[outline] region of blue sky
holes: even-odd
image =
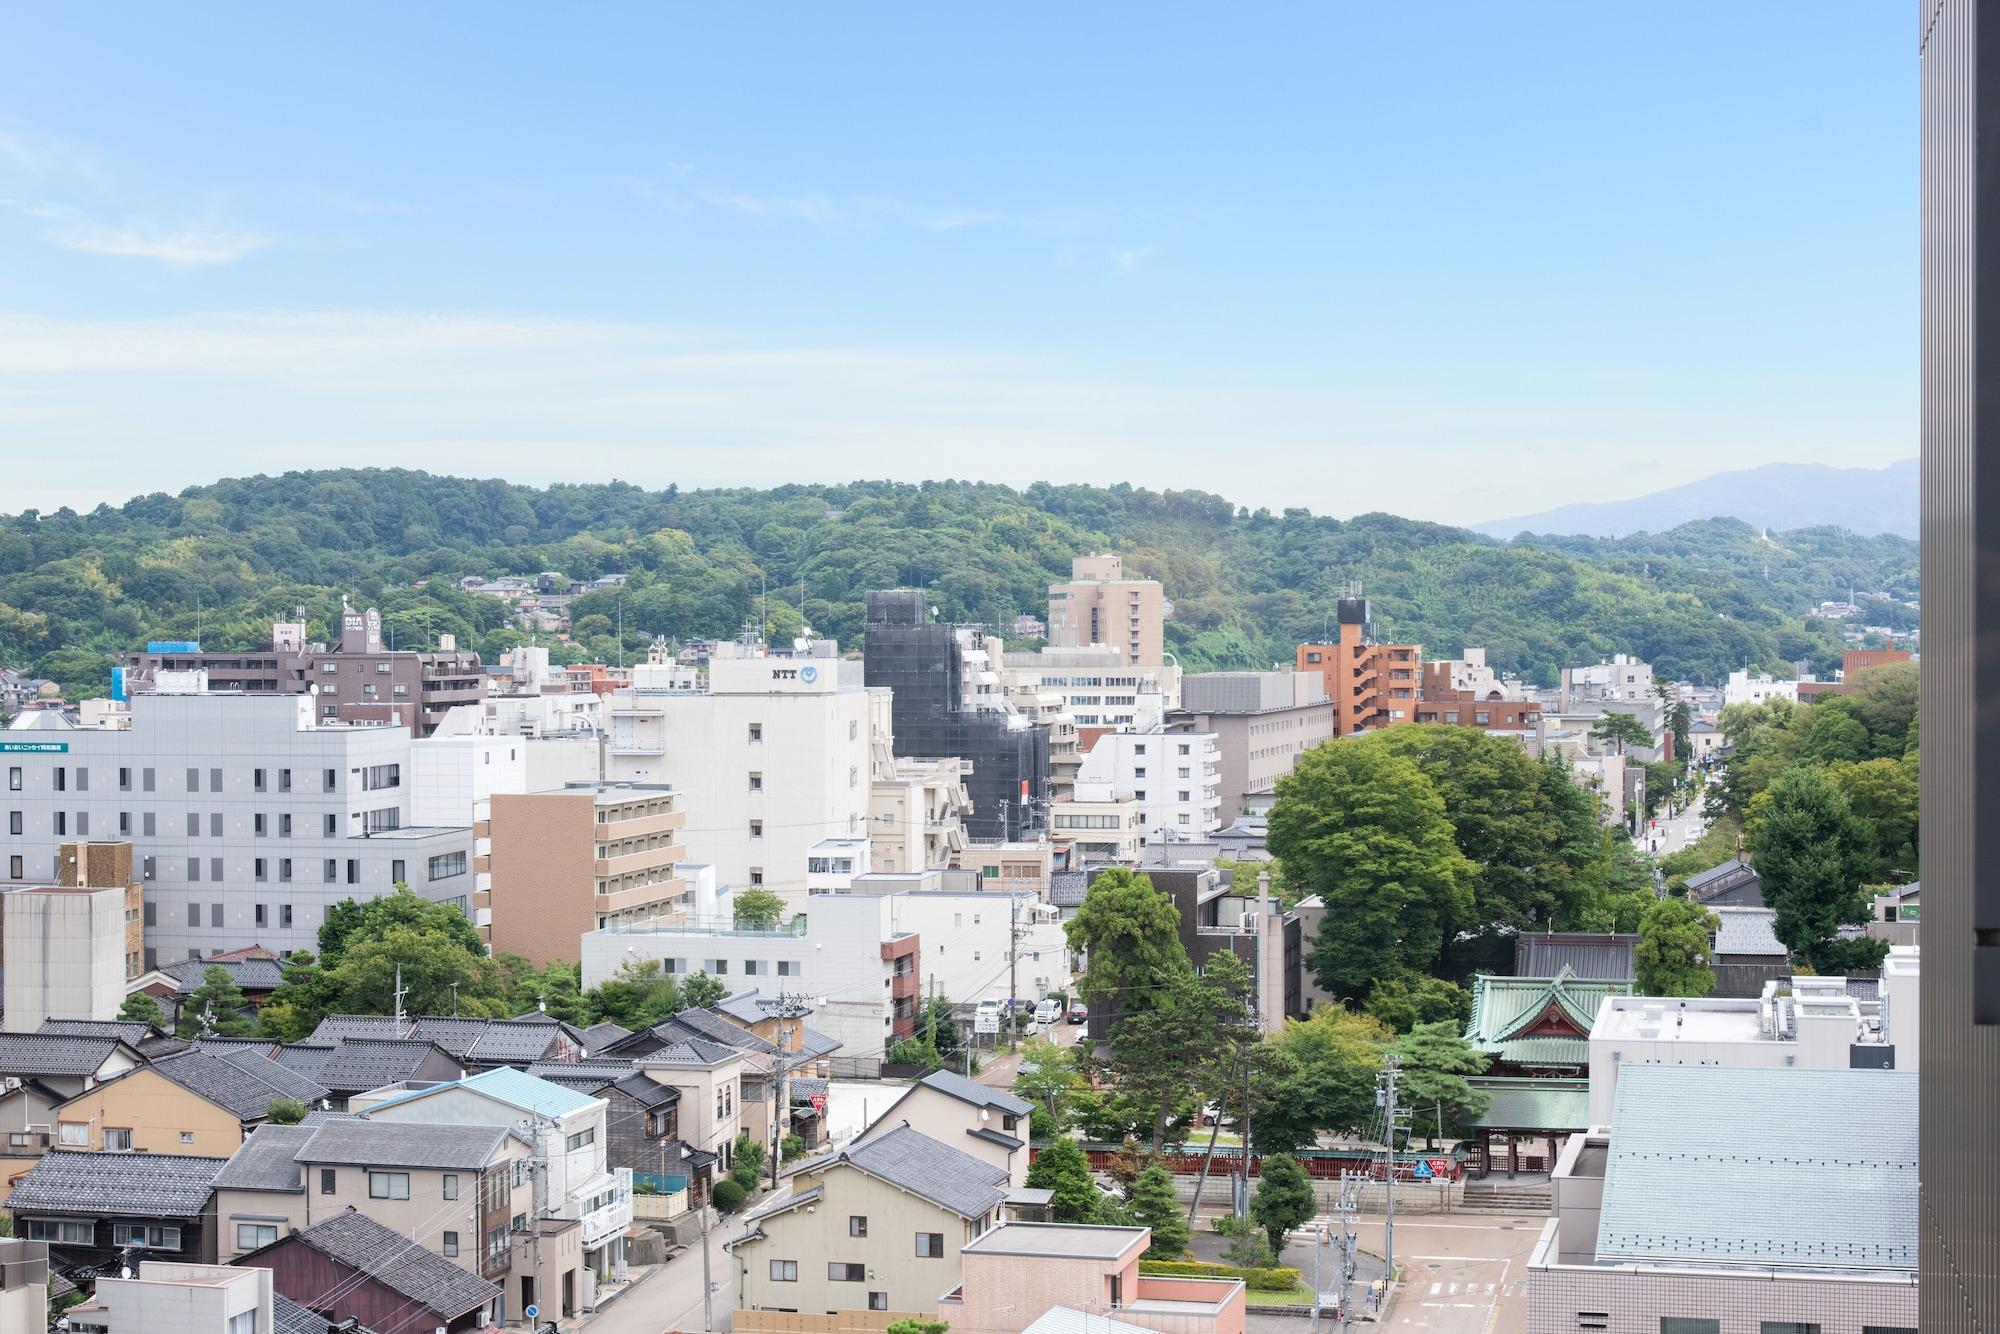
[[[544,482],[611,478],[687,486],[891,476],[1114,482],[1212,490],[1246,503],[1475,522],[1570,500],[1630,496],[1721,469],[1783,459],[1874,465],[1916,453],[1917,39],[1910,7],[1873,0],[1741,3],[966,7],[962,6],[44,6],[17,12],[0,53],[0,436],[16,459],[0,507],[83,505],[255,471],[367,463]]]

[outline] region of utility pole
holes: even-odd
[[[1396,1086],[1400,1071],[1400,1059],[1392,1054],[1386,1058],[1384,1068],[1378,1077],[1377,1102],[1382,1114],[1385,1144],[1385,1202],[1384,1259],[1385,1275],[1394,1276],[1393,1250],[1395,1149],[1395,1139],[1403,1114],[1397,1103]]]
[[[705,1199],[697,1208],[701,1240],[703,1280],[703,1298],[704,1332],[713,1330],[712,1295],[714,1287],[711,1274],[711,1262],[709,1236],[709,1204]],[[686,1142],[680,1144],[680,1157],[685,1162],[692,1156]],[[690,1192],[693,1185],[693,1169],[691,1163],[688,1168]]]
[[[773,1114],[770,1185],[775,1190],[779,1185],[784,1129],[789,1113],[789,1075],[795,1062],[787,1044],[795,1031],[788,1021],[779,1027],[779,1052],[778,1083]],[[778,998],[778,1016],[785,1021],[801,1019],[810,1015],[812,1006],[808,997],[798,993],[781,992]]]
[[[1018,948],[1022,933],[1019,910],[1020,896],[1016,891],[1010,890],[1009,997],[1007,1017],[1010,1050],[1014,1048],[1017,1029],[1016,1020],[1016,1008],[1018,1004]]]
[[[1349,1318],[1349,1290],[1355,1271],[1355,1255],[1358,1238],[1354,1224],[1358,1208],[1359,1180],[1353,1172],[1343,1172],[1336,1207],[1340,1230],[1337,1242],[1339,1257],[1339,1300],[1337,1311],[1341,1334],[1346,1334]]]
[[[398,1039],[405,1037],[404,1024],[405,1019],[403,1002],[408,990],[402,984],[400,963],[398,964],[395,973],[393,1032]]]

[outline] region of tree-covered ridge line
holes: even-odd
[[[729,636],[758,616],[778,635],[796,631],[800,612],[819,631],[858,645],[869,588],[923,585],[949,619],[1007,626],[1016,612],[1044,610],[1047,585],[1082,551],[1118,549],[1129,569],[1161,580],[1174,606],[1167,643],[1188,670],[1266,667],[1290,659],[1294,644],[1330,635],[1335,598],[1357,581],[1372,603],[1382,637],[1420,642],[1440,656],[1484,645],[1495,668],[1552,684],[1560,667],[1626,651],[1650,660],[1663,675],[1713,683],[1743,665],[1785,672],[1795,659],[1830,670],[1842,647],[1837,626],[1810,615],[1815,603],[1849,590],[1915,597],[1917,544],[1823,528],[1767,536],[1730,519],[1616,540],[1539,537],[1507,543],[1450,527],[1370,513],[1344,522],[1298,509],[1253,511],[1207,493],[1039,483],[1025,488],[955,481],[653,491],[621,482],[539,488],[403,470],[333,470],[233,479],[78,514],[66,509],[0,517],[0,662],[101,694],[112,655],[152,638],[197,638],[225,650],[267,643],[269,621],[300,607],[322,632],[346,597],[380,606],[396,643],[421,646],[448,632],[490,657],[525,638],[500,600],[459,591],[458,578],[556,570],[577,580],[627,573],[627,586],[581,597],[571,606],[578,660],[616,657],[620,606],[628,661],[653,636]]]

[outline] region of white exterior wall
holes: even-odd
[[[413,892],[462,907],[473,891],[471,828],[420,826],[413,809],[414,744],[402,726],[317,725],[311,697],[230,694],[140,695],[133,698],[130,730],[41,730],[0,733],[0,744],[59,748],[0,753],[0,767],[22,769],[21,790],[4,790],[6,807],[23,811],[24,835],[11,840],[7,855],[22,857],[22,883],[53,883],[61,842],[130,838],[146,904],[145,942],[149,966],[254,943],[281,953],[315,948],[327,907],[343,899],[370,899],[391,892],[398,861]],[[430,857],[464,853],[466,871],[432,882],[427,875]],[[372,766],[400,765],[398,786],[366,790],[362,777]],[[366,836],[366,812],[393,812],[399,832]],[[335,790],[326,792],[322,774],[334,770]],[[289,838],[279,833],[285,815],[293,820]],[[281,879],[282,861],[292,862],[292,879]],[[265,771],[265,791],[254,788],[257,770]],[[280,775],[290,770],[291,790],[281,791]],[[335,817],[335,835],[323,832],[327,815]],[[324,862],[336,863],[335,879],[325,878]],[[256,880],[257,860],[265,861],[265,880]],[[254,832],[258,815],[265,817],[265,834]],[[347,880],[347,862],[355,862],[356,879]],[[0,864],[0,884],[13,867]]]
[[[837,657],[724,656],[711,659],[707,692],[635,690],[607,697],[608,769],[612,778],[664,782],[676,788],[688,819],[683,834],[691,860],[715,864],[720,882],[733,889],[760,883],[798,908],[805,904],[807,849],[826,837],[867,836],[871,792],[869,703],[865,689],[840,686]],[[762,835],[752,836],[751,821],[761,821]]]
[[[5,914],[4,1027],[9,1032],[33,1032],[44,1018],[115,1020],[126,993],[124,889],[107,888],[95,890],[29,890],[0,895]]]
[[[496,793],[516,794],[528,791],[527,739],[517,737],[482,735],[453,736],[440,733],[412,744],[411,819],[417,825],[470,825],[490,817],[490,798]]]
[[[230,1319],[246,1312],[258,1312],[258,1331],[272,1330],[273,1287],[271,1270],[143,1261],[135,1279],[103,1278],[96,1285],[95,1300],[107,1308],[105,1321],[111,1334],[214,1334],[228,1329]]]
[[[1796,702],[1798,689],[1797,680],[1775,680],[1768,674],[1751,675],[1746,669],[1731,672],[1724,690],[1724,705],[1743,704],[1761,704],[1767,700],[1777,698]]]
[[[1128,732],[1102,735],[1084,758],[1077,774],[1077,783],[1108,784],[1119,797],[1129,794],[1140,804],[1143,844],[1177,840],[1197,840],[1221,827],[1220,756],[1218,737],[1213,733]]]
[[[1045,910],[1034,895],[987,891],[962,893],[921,891],[885,896],[892,930],[917,933],[921,939],[921,969],[925,993],[939,993],[962,1005],[988,999],[1005,1000],[1010,996],[1009,925],[1017,920],[1021,931],[1018,968],[1012,972],[1018,996],[1033,1002],[1070,984],[1068,942],[1058,916]]]
[[[805,931],[750,932],[693,925],[598,930],[583,935],[581,965],[585,988],[597,985],[615,974],[626,960],[659,960],[676,977],[701,970],[715,976],[718,962],[726,969],[719,976],[732,990],[755,986],[770,992],[788,988],[827,1001],[812,1020],[812,1027],[841,1042],[844,1056],[879,1056],[892,1013],[890,990],[884,983],[889,967],[881,958],[881,944],[893,935],[885,895],[814,895],[807,903]]]

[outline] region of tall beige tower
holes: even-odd
[[[1163,660],[1164,599],[1162,585],[1156,580],[1126,578],[1120,557],[1112,553],[1074,557],[1071,580],[1049,586],[1048,643],[1053,647],[1079,647],[1097,643],[1120,649],[1127,664],[1160,664]]]

